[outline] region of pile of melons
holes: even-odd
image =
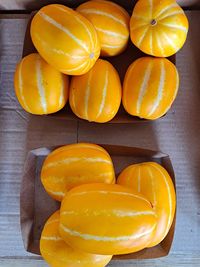
[[[62,5],[54,4],[45,6],[38,11],[31,22],[31,37],[34,45],[38,52],[24,57],[17,66],[14,80],[16,95],[22,107],[28,112],[35,114],[48,114],[56,112],[62,109],[69,99],[70,106],[75,115],[83,119],[100,123],[107,122],[114,118],[121,104],[121,99],[125,110],[131,115],[151,120],[161,117],[169,110],[177,94],[179,83],[179,76],[175,65],[166,58],[176,53],[183,45],[186,39],[188,30],[188,21],[181,7],[173,0],[154,1],[138,0],[133,10],[131,18],[125,9],[113,2],[102,0],[92,0],[82,4],[75,10]],[[126,73],[122,87],[117,71],[106,59],[99,59],[99,56],[104,57],[116,56],[126,49],[129,39],[129,34],[133,44],[149,56],[139,58],[130,65]],[[72,75],[70,83],[68,75]]]
[[[41,174],[41,180],[44,187],[48,194],[56,200],[61,202],[60,210],[56,211],[47,221],[43,229],[40,241],[40,249],[42,257],[53,267],[65,267],[69,266],[78,267],[101,267],[106,266],[111,259],[113,255],[117,255],[131,253],[150,247],[156,246],[165,238],[169,231],[172,224],[175,212],[176,202],[175,190],[171,179],[167,171],[160,164],[153,162],[147,162],[131,165],[124,169],[119,176],[116,183],[114,169],[112,159],[106,150],[100,146],[94,144],[84,143],[78,143],[64,146],[55,150],[48,155],[43,164]]]

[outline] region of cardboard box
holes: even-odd
[[[51,147],[49,148],[39,148],[29,152],[26,160],[21,187],[20,206],[20,215],[22,236],[25,249],[29,252],[40,254],[39,247],[39,243],[41,232],[46,221],[51,214],[58,209],[60,204],[51,198],[46,192],[41,183],[40,176],[41,169],[44,159],[50,152],[57,147]],[[122,170],[130,164],[148,161],[154,161],[162,165],[167,170],[171,177],[175,187],[175,177],[172,165],[169,156],[161,152],[138,148],[114,145],[109,145],[99,144],[109,152],[114,163],[116,178]],[[165,239],[158,245],[152,248],[148,248],[136,253],[124,255],[116,256],[113,259],[123,260],[128,259],[145,259],[162,257],[168,255],[172,244],[175,227],[175,217],[173,223],[169,232]]]
[[[104,59],[108,60],[117,70],[120,76],[121,82],[123,84],[124,77],[129,65],[134,61],[139,58],[144,56],[148,56],[141,51],[133,45],[133,43],[129,40],[128,46],[126,50],[121,54],[117,56],[111,57],[104,57]],[[114,118],[107,123],[127,123],[146,122],[150,122],[150,120],[142,119],[138,117],[132,116],[127,113],[121,104],[118,112]],[[31,13],[29,21],[27,27],[24,42],[22,57],[29,55],[31,53],[37,52],[32,42],[30,34],[30,27],[32,19],[36,11]],[[62,118],[68,120],[84,121],[77,117],[72,111],[70,107],[68,102],[64,108],[60,111],[53,114],[47,115]],[[73,3],[73,5],[71,1],[65,1],[65,5],[73,7],[78,6],[79,1],[73,1]],[[132,4],[125,5],[127,11],[131,14],[132,8]],[[174,55],[168,58],[175,64],[175,60],[176,56]],[[128,3],[128,0],[123,2]],[[74,5],[74,2],[76,2],[76,5]],[[122,1],[118,1],[119,3]]]

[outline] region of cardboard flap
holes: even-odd
[[[44,194],[44,189],[41,184],[40,179],[36,180],[35,178],[41,175],[36,172],[38,171],[36,167],[38,162],[38,157],[44,157],[52,151],[46,148],[42,149],[36,149],[28,153],[26,161],[25,161],[23,177],[22,176],[20,199],[20,220],[22,237],[24,245],[26,251],[29,251],[36,254],[39,254],[39,244],[35,245],[34,241],[37,235],[37,232],[43,230],[34,226],[38,225],[37,220],[42,221],[44,223],[51,214],[59,208],[59,203],[53,201],[48,195]],[[35,211],[41,204],[41,208],[45,210],[45,217],[43,211],[37,218]],[[39,201],[37,201],[36,195],[38,194],[40,197]],[[40,194],[40,190],[42,191]],[[39,184],[38,186],[37,181]]]
[[[25,163],[23,176],[21,184],[20,203],[20,214],[24,214],[20,218],[22,237],[25,249],[29,252],[33,237],[33,228],[34,210],[32,207],[34,202],[35,178],[34,172],[36,161],[36,157],[34,153],[30,152],[29,152]]]
[[[40,254],[39,243],[41,232],[46,221],[53,212],[59,209],[60,204],[54,200],[47,194],[42,185],[40,178],[40,174],[43,162],[46,156],[57,147],[49,147],[47,148],[40,148],[33,150],[28,153],[27,159],[25,164],[23,177],[21,186],[20,207],[20,211],[21,231],[25,249],[29,252],[36,254]],[[148,161],[154,161],[162,165],[167,170],[171,177],[175,187],[175,178],[173,168],[169,156],[162,152],[133,147],[119,146],[115,145],[99,144],[108,151],[113,161],[116,175],[117,175],[126,167],[131,164]],[[114,259],[140,259],[155,258],[165,256],[169,253],[172,244],[175,226],[175,217],[170,230],[166,238],[158,245],[152,248],[145,249],[136,253],[118,256],[115,256]]]

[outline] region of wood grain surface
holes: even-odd
[[[199,168],[200,164],[200,143],[199,139],[200,133],[200,80],[199,76],[200,56],[200,44],[199,40],[200,32],[200,11],[187,12],[190,22],[190,30],[187,42],[183,49],[177,55],[177,66],[180,72],[181,84],[178,96],[169,114],[156,122],[137,125],[99,125],[82,122],[77,124],[60,119],[32,116],[23,111],[16,100],[13,89],[13,75],[16,63],[20,59],[27,20],[23,14],[21,18],[12,19],[4,17],[0,19],[0,266],[5,267],[15,265],[16,267],[31,266],[37,267],[48,266],[38,257],[30,254],[25,251],[22,244],[19,221],[19,203],[20,183],[24,160],[28,150],[43,146],[58,145],[70,142],[85,141],[100,143],[110,143],[145,147],[151,149],[159,149],[166,153],[170,154],[176,175],[178,204],[176,232],[171,253],[168,257],[160,259],[140,261],[112,261],[109,266],[141,266],[145,267],[156,266],[172,267],[185,266],[200,266],[200,173]]]

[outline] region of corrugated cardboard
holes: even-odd
[[[41,232],[45,223],[45,222],[52,213],[59,208],[59,203],[52,199],[46,192],[41,183],[40,176],[42,165],[45,158],[55,147],[51,147],[49,148],[39,148],[29,152],[26,160],[21,187],[20,206],[20,210],[21,228],[24,245],[26,250],[36,254],[40,254],[39,247],[39,243]],[[169,156],[161,152],[138,148],[134,147],[130,147],[113,145],[105,145],[101,144],[110,154],[114,164],[116,176],[117,177],[122,170],[130,164],[148,161],[154,161],[162,165],[167,170],[171,177],[175,187],[175,177],[172,165]],[[129,259],[139,259],[156,258],[165,256],[169,253],[173,239],[175,227],[175,217],[172,226],[166,238],[158,245],[152,248],[145,249],[139,252],[125,255],[117,256],[113,258],[122,260]]]
[[[122,83],[123,83],[124,77],[129,65],[136,59],[147,55],[142,52],[129,41],[127,49],[121,54],[117,56],[111,57],[105,57],[105,59],[109,61],[117,70],[120,76],[121,82]],[[131,123],[146,122],[150,122],[149,120],[141,119],[137,117],[129,115],[124,109],[122,103],[118,112],[114,118],[110,121],[107,123]],[[30,34],[30,28],[31,22],[33,17],[36,12],[32,12],[27,26],[24,42],[23,52],[22,57],[26,56],[32,53],[36,52],[36,50],[32,42]],[[69,120],[83,121],[84,120],[78,118],[72,111],[69,105],[69,103],[67,103],[65,107],[60,111],[56,113],[47,116],[52,116]],[[175,65],[175,55],[172,56],[168,58],[171,60]],[[128,10],[126,11],[131,10],[133,9],[127,9]],[[78,1],[72,1],[75,2],[80,2]],[[123,1],[126,2],[128,1]]]

